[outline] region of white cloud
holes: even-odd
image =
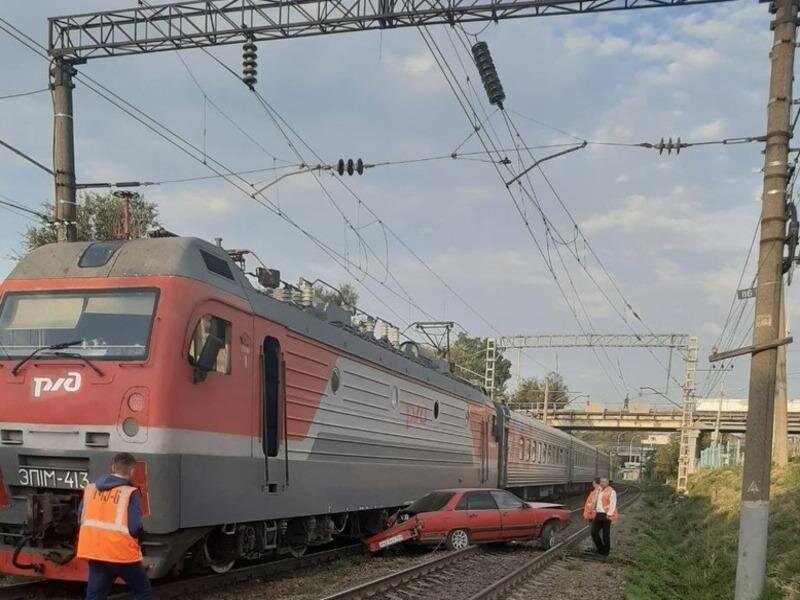
[[[716,119],[714,120],[699,126],[689,132],[688,139],[701,141],[708,140],[718,139],[724,136],[727,130],[727,122],[723,119]]]
[[[606,57],[615,55],[627,51],[630,47],[630,43],[626,39],[615,36],[609,36],[597,37],[585,31],[574,31],[565,35],[563,42],[564,47],[570,54],[580,54],[586,52],[590,52],[598,56]]]
[[[662,201],[641,195],[632,195],[625,198],[621,207],[612,210],[604,214],[594,216],[587,219],[583,222],[582,226],[587,235],[611,230],[618,233],[651,234],[655,232],[685,235],[696,235],[702,233],[702,228],[681,210],[681,206],[669,205]]]
[[[414,75],[433,72],[435,68],[435,63],[432,56],[427,52],[425,53],[395,58],[389,61],[395,63],[401,72]]]

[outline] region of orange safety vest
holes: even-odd
[[[600,491],[601,495],[601,504],[603,507],[608,519],[613,522],[618,518],[618,510],[611,513],[609,511],[611,507],[611,499],[614,491],[610,486]],[[585,503],[583,513],[583,518],[588,521],[593,521],[597,514],[595,509],[598,490],[592,490]]]
[[[131,536],[128,527],[128,509],[131,496],[137,488],[125,485],[102,491],[98,490],[95,484],[88,484],[84,491],[83,504],[77,550],[77,556],[81,558],[116,563],[134,563],[142,560],[142,554],[138,541]]]

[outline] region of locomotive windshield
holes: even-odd
[[[157,294],[156,290],[118,290],[111,292],[100,291],[64,292],[11,293],[6,295],[0,308],[0,358],[24,358],[39,347],[70,343],[69,351],[91,359],[104,360],[141,360],[147,357],[150,334]],[[55,356],[45,351],[36,360]]]

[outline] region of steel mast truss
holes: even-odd
[[[504,19],[564,15],[726,2],[731,0],[412,0],[195,0],[168,4],[139,6],[135,8],[49,18],[49,50],[51,55],[80,59],[242,43],[245,35],[254,41],[305,37],[326,34],[446,24],[493,21]]]
[[[550,348],[589,348],[606,347],[629,348],[666,348],[678,350],[682,354],[685,364],[685,376],[682,388],[682,408],[677,485],[677,491],[682,494],[686,493],[688,476],[694,469],[694,457],[698,432],[694,422],[696,375],[699,342],[698,338],[687,334],[669,333],[671,334],[584,334],[580,335],[564,334],[520,335],[504,336],[497,338],[488,338],[486,348],[485,385],[488,394],[494,399],[494,379],[495,365],[499,351],[505,349]]]
[[[543,334],[539,335],[522,335],[502,336],[496,339],[496,345],[497,349],[554,348],[585,347],[664,348],[685,349],[688,345],[689,336],[685,334],[584,334],[578,335],[566,334]]]

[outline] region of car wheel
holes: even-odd
[[[539,540],[539,547],[545,550],[548,550],[554,547],[557,543],[557,528],[555,523],[553,521],[546,523],[542,530]]]
[[[469,535],[467,531],[463,529],[457,529],[448,533],[445,545],[448,550],[462,550],[466,548],[470,545]]]

